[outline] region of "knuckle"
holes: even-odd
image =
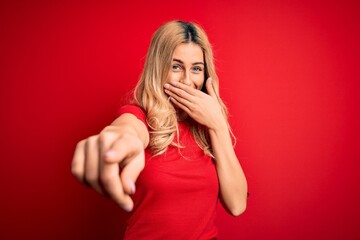
[[[90,142],[96,142],[98,138],[98,135],[94,135],[89,137],[88,137],[87,141]]]
[[[117,135],[117,133],[112,130],[111,131],[109,130],[104,130],[98,135],[97,139],[100,144],[104,144],[105,143],[111,139],[115,138]]]
[[[79,179],[82,179],[83,175],[83,171],[82,170],[81,165],[75,162],[74,161],[71,167],[71,172],[73,176]]]
[[[85,144],[87,140],[88,139],[84,139],[80,141],[79,141],[76,146],[76,149],[82,148]]]
[[[98,135],[95,135],[88,137],[84,143],[85,149],[88,150],[95,145],[96,145],[96,144],[98,140]]]
[[[109,137],[109,132],[102,132],[99,134],[98,141],[98,142],[100,146],[104,146],[107,141],[108,141]]]
[[[102,131],[99,135],[99,136],[98,140],[100,144],[102,144],[106,141],[107,137],[107,132]]]
[[[103,133],[104,133],[108,132],[113,131],[114,127],[110,125],[108,126],[107,126],[102,130],[100,134]]]
[[[72,164],[71,171],[71,172],[73,176],[78,178],[79,176],[80,178],[81,172],[79,170],[79,168],[74,164]]]

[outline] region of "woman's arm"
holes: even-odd
[[[165,84],[165,92],[169,95],[172,102],[187,113],[189,116],[199,123],[208,127],[213,152],[220,185],[220,197],[224,206],[232,215],[237,216],[241,214],[246,209],[247,193],[247,182],[243,171],[240,165],[233,148],[227,121],[222,113],[220,104],[214,89],[210,77],[206,82],[206,87],[209,95],[179,82],[174,82],[170,84]]]
[[[240,165],[233,148],[232,143],[227,124],[220,124],[214,129],[209,129],[209,133],[212,145],[213,153],[215,157],[215,163],[219,180],[220,185],[220,189],[221,199],[224,206],[233,216],[237,216],[241,214],[245,211],[246,207],[247,195],[247,182],[243,171]]]
[[[131,211],[133,207],[133,203],[129,195],[135,193],[135,182],[138,176],[144,167],[144,150],[147,146],[149,142],[149,136],[148,131],[144,123],[131,114],[125,113],[119,117],[110,125],[106,127],[98,134],[83,140],[78,143],[73,158],[71,172],[81,182],[91,187],[99,193],[109,196],[121,206],[125,211]],[[123,168],[119,176],[119,165]]]

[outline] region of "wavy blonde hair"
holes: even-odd
[[[138,83],[134,91],[134,97],[135,103],[145,110],[150,133],[150,140],[149,145],[155,155],[159,155],[165,152],[169,145],[181,148],[182,147],[179,139],[176,110],[172,104],[168,101],[168,97],[164,92],[163,86],[167,81],[168,75],[171,65],[174,50],[179,45],[183,43],[194,43],[201,47],[204,56],[205,66],[205,80],[210,76],[213,81],[213,85],[224,115],[227,119],[228,112],[226,107],[218,95],[219,91],[219,83],[214,64],[212,49],[205,31],[198,24],[179,21],[171,21],[163,25],[154,33],[146,58],[144,67]],[[213,156],[209,135],[206,127],[193,121],[191,125],[191,131],[198,145],[203,149],[205,154]],[[202,90],[206,92],[205,82]],[[173,140],[177,135],[177,141]]]

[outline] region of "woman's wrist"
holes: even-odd
[[[228,131],[228,125],[226,121],[222,116],[220,120],[219,118],[219,120],[214,122],[209,128],[208,126],[209,132],[215,132],[213,133],[219,132]]]

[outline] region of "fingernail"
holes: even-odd
[[[174,81],[170,83],[174,86],[178,85],[177,84],[177,82],[174,82]]]
[[[121,205],[122,209],[126,211],[126,212],[130,212],[132,209],[133,208],[129,205]]]
[[[113,150],[109,150],[111,151],[108,151],[105,153],[105,157],[108,158],[112,158],[116,157],[116,152]]]
[[[168,83],[164,85],[164,88],[169,88],[170,86]]]
[[[135,183],[134,182],[130,180],[129,182],[130,188],[131,193],[129,194],[134,194],[136,190]]]

